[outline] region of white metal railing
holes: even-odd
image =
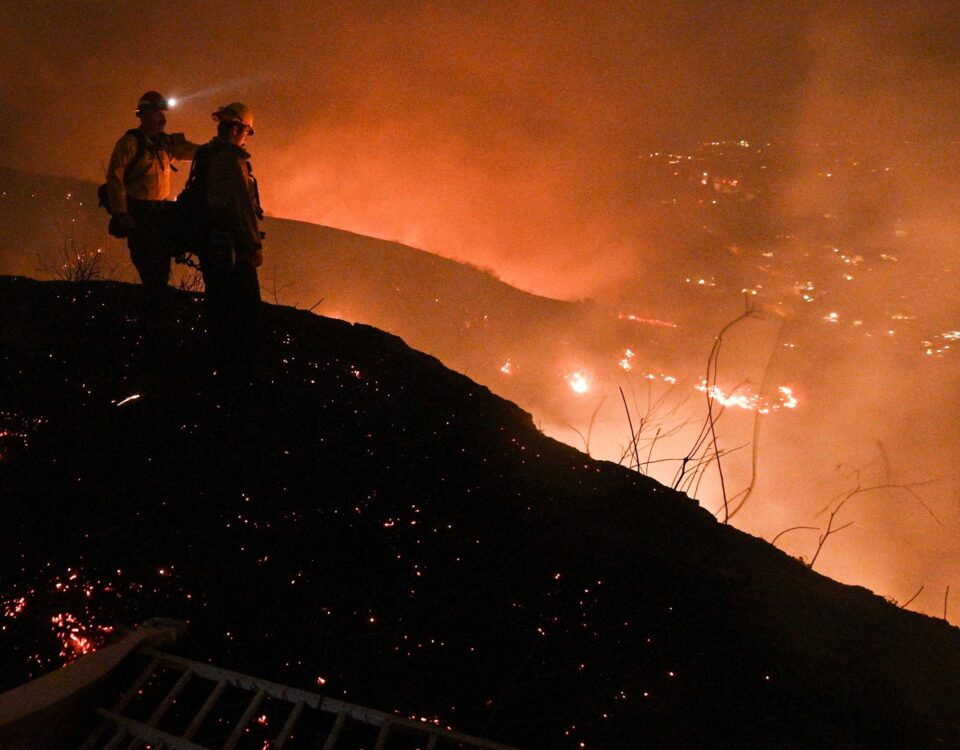
[[[239,673],[144,647],[137,652],[148,657],[149,663],[111,708],[97,710],[102,722],[81,746],[81,750],[136,750],[146,743],[159,750],[214,750],[212,746],[198,744],[193,740],[202,730],[227,688],[235,688],[250,696],[245,709],[235,723],[226,741],[216,746],[218,750],[234,750],[250,729],[267,698],[291,706],[279,731],[265,746],[273,750],[283,750],[297,731],[297,745],[315,747],[331,750],[348,747],[340,743],[352,726],[378,729],[373,750],[386,750],[389,740],[402,738],[425,750],[460,749],[467,750],[518,750],[510,746],[442,728],[429,723],[414,720]],[[210,683],[211,689],[183,730],[176,733],[168,727],[162,730],[159,726],[170,708],[179,702],[186,687],[197,678]],[[136,719],[123,713],[134,699],[144,694],[144,687],[162,671],[180,674],[146,719]],[[332,718],[332,725],[321,721],[322,730],[306,739],[301,731],[301,720],[308,712],[319,712]]]

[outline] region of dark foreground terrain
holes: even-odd
[[[867,591],[828,580],[765,543],[719,523],[696,503],[620,466],[595,461],[538,433],[528,414],[385,333],[285,308],[265,307],[267,343],[257,380],[238,389],[211,374],[198,297],[177,295],[175,349],[164,372],[145,374],[137,326],[137,287],[114,283],[45,283],[0,277],[0,669],[0,689],[49,670],[109,637],[109,628],[159,615],[190,621],[183,654],[529,748],[810,748],[960,748],[960,631],[946,623],[899,609]]]

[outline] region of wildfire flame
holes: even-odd
[[[579,371],[571,374],[566,377],[571,389],[578,394],[583,394],[589,391],[590,387],[589,381],[585,375]]]
[[[695,389],[707,394],[711,398],[725,407],[734,407],[765,414],[781,409],[796,409],[799,403],[791,388],[783,386],[777,388],[778,398],[777,403],[770,404],[766,402],[757,394],[752,394],[743,389],[738,389],[731,393],[726,393],[716,385],[707,387],[706,381],[702,381]]]

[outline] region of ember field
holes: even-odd
[[[521,409],[381,331],[280,307],[265,308],[269,337],[259,381],[238,393],[211,377],[198,297],[176,296],[178,346],[169,372],[145,379],[138,364],[136,287],[112,282],[59,283],[0,278],[0,454],[0,536],[0,642],[3,688],[48,671],[105,642],[113,628],[158,615],[189,620],[186,655],[529,748],[700,747],[954,747],[960,744],[960,631],[940,620],[902,610],[861,588],[836,584],[755,537],[722,525],[693,501],[619,465],[596,461],[543,435]]]

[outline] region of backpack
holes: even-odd
[[[145,134],[138,128],[126,131],[125,135],[131,135],[135,137],[137,141],[137,149],[133,158],[126,166],[124,172],[124,182],[130,181],[134,165],[140,160],[147,147]],[[106,210],[108,214],[113,215],[109,202],[108,183],[105,182],[99,186],[97,190],[98,200],[98,205]],[[141,173],[136,175],[136,179],[140,178],[150,169],[149,165]]]
[[[173,204],[169,241],[172,255],[198,254],[205,249],[208,241],[206,216],[207,210],[206,194],[207,190],[207,176],[210,151],[210,145],[199,146],[193,157],[187,181]]]

